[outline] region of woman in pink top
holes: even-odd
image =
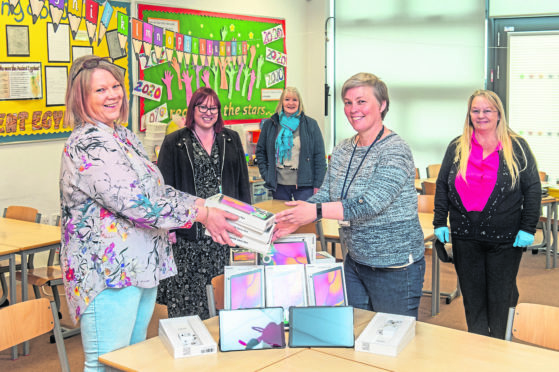
[[[541,200],[541,185],[535,159],[526,141],[517,135],[508,127],[502,103],[496,93],[485,90],[477,90],[470,96],[463,134],[451,142],[447,149],[436,184],[434,228],[437,238],[444,243],[449,241],[448,217],[452,236],[454,261],[464,299],[464,305],[469,332],[504,339],[509,307],[517,305],[519,293],[515,282],[524,247],[532,245],[539,216]]]

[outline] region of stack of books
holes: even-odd
[[[238,246],[252,250],[265,255],[269,252],[275,218],[274,214],[220,193],[206,199],[206,207],[218,208],[234,214],[239,217],[237,221],[229,221],[244,236],[240,237],[229,233],[231,241]],[[211,235],[209,234],[206,229],[206,235]]]

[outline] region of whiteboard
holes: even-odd
[[[516,132],[527,140],[537,160],[539,170],[547,172],[549,181],[553,183],[559,180],[559,31],[508,33],[508,44],[507,105],[509,125]]]

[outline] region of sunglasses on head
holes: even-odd
[[[83,70],[88,69],[93,69],[99,66],[101,62],[105,62],[109,64],[112,64],[109,58],[110,57],[100,57],[96,58],[93,58],[88,60],[83,63],[81,67],[75,74],[72,79],[72,84],[76,78]]]

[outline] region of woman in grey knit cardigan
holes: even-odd
[[[410,149],[401,137],[383,125],[383,120],[390,106],[386,84],[373,74],[359,73],[347,80],[342,89],[345,115],[357,134],[343,141],[334,149],[325,179],[319,191],[306,202],[294,201],[285,204],[295,207],[276,214],[277,227],[273,237],[280,237],[295,231],[297,227],[323,217],[340,221],[340,233],[344,238],[348,253],[344,259],[344,269],[349,305],[362,309],[413,316],[417,318],[425,269],[423,233],[417,215],[417,195],[414,185],[415,167]]]

